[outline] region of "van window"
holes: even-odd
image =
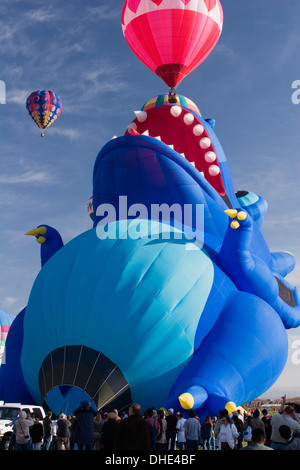
[[[12,420],[17,417],[20,408],[16,407],[9,407],[1,406],[0,409],[0,419],[5,420]]]
[[[28,408],[22,408],[22,412],[23,411],[28,415],[30,413],[30,409]]]
[[[33,406],[33,410],[35,417],[41,420],[43,419],[43,416],[41,411],[40,408],[34,408]]]

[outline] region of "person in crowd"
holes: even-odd
[[[265,445],[266,439],[265,435],[264,430],[259,427],[253,429],[250,443],[246,446],[241,448],[240,450],[274,450],[270,447]]]
[[[161,433],[158,437],[156,443],[156,450],[162,450],[160,451],[166,450],[167,438],[166,439],[167,422],[165,418],[165,413],[164,409],[159,409],[157,412],[157,418],[161,429]]]
[[[117,421],[117,415],[113,412],[109,412],[107,416],[108,419],[103,423],[102,430],[102,435],[103,449],[106,451],[110,450],[108,451],[114,450],[114,442],[117,429],[119,425]]]
[[[223,451],[224,450],[237,450],[237,443],[239,434],[235,425],[232,420],[228,415],[224,415],[220,421],[220,429],[218,435],[218,449]]]
[[[69,431],[71,424],[66,415],[62,412],[61,412],[56,423],[57,428],[56,429],[56,433],[57,439],[56,437],[57,450],[70,450],[70,436]]]
[[[240,416],[237,412],[233,412],[232,415],[232,419],[236,427],[239,434],[237,444],[237,449],[239,450],[242,446],[243,438],[243,434],[242,430],[244,422],[238,417]]]
[[[271,421],[272,430],[271,437],[271,444],[270,444],[273,449],[285,448],[286,444],[286,440],[282,438],[282,437],[279,431],[280,426],[285,425],[291,429],[291,433],[300,432],[300,422],[298,417],[294,409],[290,406],[286,406],[283,410],[283,412],[272,416]]]
[[[53,419],[52,422],[51,433],[52,437],[51,439],[50,450],[57,450],[57,419]]]
[[[218,419],[217,416],[213,416],[212,419],[212,425],[213,423],[212,431],[211,444],[211,448],[212,450],[216,450],[216,443],[215,430],[215,426]]]
[[[184,425],[186,441],[186,450],[198,451],[196,450],[198,450],[200,435],[201,427],[199,419],[196,418],[196,415],[195,410],[190,410],[189,413],[189,418],[185,421]]]
[[[175,409],[171,408],[168,411],[168,415],[166,416],[167,426],[166,434],[167,442],[167,450],[175,450],[176,435],[177,431],[176,427],[177,425],[177,419],[175,415],[174,414],[174,410]]]
[[[202,446],[203,446],[203,450],[211,450],[211,440],[212,436],[213,426],[212,420],[210,416],[207,416],[205,420],[201,426],[201,434],[200,434]]]
[[[270,447],[271,442],[270,438],[271,438],[272,427],[271,426],[271,416],[266,409],[263,409],[262,411],[262,415],[263,415],[261,419],[264,424],[265,428],[266,441],[265,444]]]
[[[179,413],[177,423],[177,427],[176,425],[177,431],[177,446],[179,450],[185,450],[186,445],[186,441],[184,424],[186,420],[183,413]]]
[[[99,410],[94,418],[94,427],[93,431],[94,433],[94,437],[93,446],[94,450],[100,450],[102,443],[102,434],[103,420],[101,415]]]
[[[50,449],[52,433],[52,419],[53,413],[50,409],[43,420],[43,431],[44,435],[43,440],[43,450],[48,450]]]
[[[33,426],[31,427],[31,431],[32,449],[35,450],[41,450],[42,441],[44,432],[43,425],[40,421],[39,418],[35,417]]]
[[[216,447],[218,446],[218,437],[220,430],[221,425],[221,421],[224,416],[228,416],[228,410],[226,409],[224,409],[219,411],[218,418],[214,420],[214,435],[215,439]]]
[[[257,428],[261,429],[264,433],[265,435],[265,426],[263,422],[260,418],[260,413],[258,409],[255,409],[249,423],[252,430],[252,432]]]
[[[287,450],[300,450],[300,438],[298,437],[293,436],[292,432],[289,426],[285,425],[281,425],[279,428],[279,432],[281,436],[284,440],[286,444],[282,449]]]
[[[243,423],[244,421],[244,415],[239,408],[238,410],[237,408],[236,414],[237,412],[237,416]]]
[[[118,424],[116,432],[114,449],[119,451],[150,450],[151,443],[153,435],[153,430],[148,421],[141,416],[141,406],[138,404],[132,404],[129,409],[129,416]]]
[[[152,440],[150,446],[150,450],[155,450],[156,448],[157,438],[159,438],[161,433],[161,429],[160,425],[158,421],[153,415],[153,410],[152,408],[148,408],[146,412],[146,418],[152,427],[153,431],[153,435]]]
[[[74,421],[73,440],[77,445],[79,450],[91,450],[93,442],[94,436],[94,418],[96,414],[96,411],[92,409],[91,404],[86,401],[83,401],[78,409],[74,411],[75,420]]]
[[[118,411],[119,410],[115,409],[113,411],[116,415],[116,420],[117,422],[121,420],[121,418],[118,413]]]
[[[16,434],[16,450],[31,450],[32,448],[31,446],[30,429],[32,425],[33,427],[34,421],[30,415],[28,417],[26,412],[24,411],[20,411],[19,414],[19,419],[15,422]]]

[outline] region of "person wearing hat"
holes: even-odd
[[[75,419],[73,425],[73,437],[74,443],[76,443],[78,447],[78,450],[91,450],[93,442],[94,436],[94,418],[96,414],[96,411],[92,409],[91,404],[86,401],[83,401],[78,409],[73,412]]]

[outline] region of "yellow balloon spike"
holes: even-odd
[[[232,229],[238,229],[240,226],[239,222],[235,220],[230,223],[232,224],[230,224]]]
[[[184,409],[188,410],[193,408],[194,404],[194,400],[193,396],[189,393],[182,393],[178,398],[183,409]]]
[[[243,211],[239,211],[241,212],[238,212],[237,216],[238,220],[245,220],[247,217],[247,213]]]
[[[237,217],[236,216],[238,212],[237,210],[233,209],[228,209],[224,211],[224,212],[231,218]]]

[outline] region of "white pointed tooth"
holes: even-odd
[[[147,117],[147,112],[145,111],[134,111],[134,113],[136,116],[139,122],[143,122],[146,121]]]
[[[190,162],[194,167],[195,167],[195,162]]]
[[[110,139],[112,140],[117,138],[117,136],[115,135]]]
[[[206,149],[210,147],[211,143],[210,139],[207,137],[205,137],[201,139],[199,144],[202,149]]]
[[[204,157],[206,162],[211,163],[215,161],[217,157],[215,153],[216,152],[210,151],[208,153],[207,151]]]
[[[193,114],[192,113],[188,113],[184,115],[184,118],[183,118],[186,125],[191,125],[194,121],[195,118]]]
[[[128,125],[127,124],[127,129],[129,133],[132,128],[136,130],[137,130],[137,126],[136,123],[133,122],[131,123]]]
[[[203,170],[202,172],[200,172],[203,177],[205,178]]]
[[[174,150],[174,146],[175,145],[172,144],[168,145],[170,148]]]
[[[184,153],[179,154],[183,156],[183,158],[186,158]]]
[[[145,131],[140,135],[150,136],[149,135],[149,131],[147,130]]]
[[[156,139],[160,141],[161,141],[161,137],[159,136],[155,136],[157,137],[153,137]]]
[[[198,136],[202,135],[204,131],[204,127],[200,124],[198,124],[194,126],[193,131],[194,135]]]
[[[174,105],[176,106],[171,106],[170,111],[173,116],[176,117],[180,116],[180,115],[182,112],[182,108],[179,106]]]
[[[216,165],[211,165],[208,170],[210,175],[213,176],[217,176],[220,172],[220,168]]]

